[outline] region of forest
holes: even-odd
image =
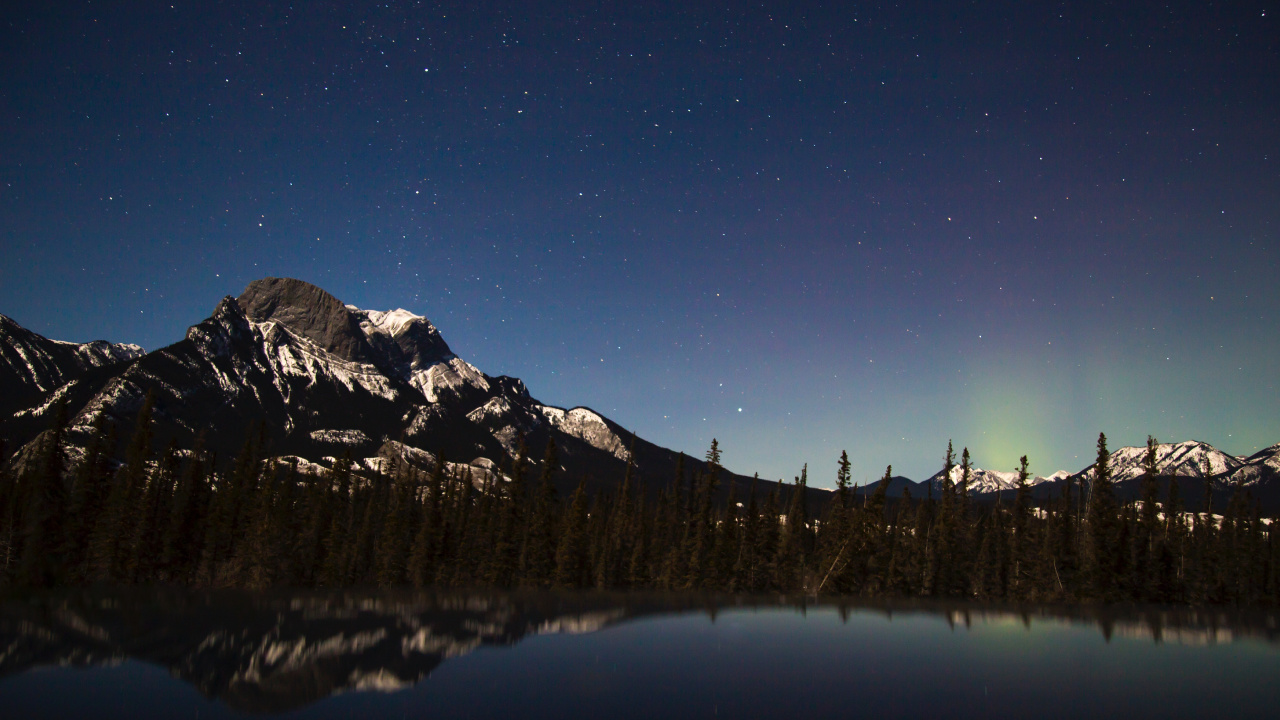
[[[817,514],[806,507],[807,466],[789,487],[729,487],[728,502],[719,502],[721,450],[713,440],[704,471],[686,473],[682,462],[665,488],[644,493],[629,464],[612,491],[589,496],[582,482],[567,498],[556,492],[557,448],[549,443],[536,467],[524,443],[498,479],[478,479],[439,458],[430,473],[402,464],[376,473],[357,470],[346,456],[317,476],[269,455],[263,431],[251,432],[241,452],[223,467],[203,447],[154,449],[150,398],[124,446],[123,463],[113,460],[118,431],[98,416],[85,451],[73,463],[67,450],[67,413],[63,407],[27,462],[0,470],[0,585],[12,590],[91,585],[171,585],[202,588],[347,587],[583,588],[900,597],[965,598],[1005,602],[1063,602],[1270,606],[1280,601],[1280,543],[1246,488],[1237,488],[1225,508],[1214,508],[1208,491],[1202,507],[1184,508],[1176,481],[1163,494],[1157,481],[1155,439],[1149,439],[1141,500],[1122,503],[1113,490],[1105,435],[1100,434],[1092,481],[1066,483],[1057,499],[1033,503],[1027,485],[1027,459],[1024,455],[1013,501],[977,502],[969,495],[969,452],[947,449],[938,496],[888,498],[889,467],[873,491],[856,493],[846,453],[836,463],[836,490]],[[960,482],[948,480],[958,465]]]

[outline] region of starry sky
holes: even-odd
[[[699,455],[716,436],[731,470],[788,480],[809,462],[812,485],[832,486],[839,451],[848,450],[859,483],[893,470],[919,480],[939,469],[948,438],[971,449],[978,466],[1010,471],[1024,452],[1038,474],[1088,465],[1099,430],[1116,445],[1197,439],[1243,455],[1280,441],[1280,26],[1267,3],[788,3],[591,2],[455,3],[99,2],[8,5],[0,19],[0,312],[53,339],[126,341],[161,348],[258,276],[297,276],[365,309],[405,308],[431,318],[457,353],[488,373],[520,376],[543,403],[589,406],[653,442]]]

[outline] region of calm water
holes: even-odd
[[[0,717],[242,717],[246,715],[318,718],[601,717],[605,718],[762,717],[1277,717],[1280,713],[1280,641],[1274,616],[1132,610],[1104,614],[1036,607],[1020,614],[975,606],[847,606],[628,596],[464,595],[196,596],[146,593],[126,595],[81,594],[7,602],[0,613]]]

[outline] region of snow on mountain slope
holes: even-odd
[[[1243,459],[1223,453],[1207,443],[1192,440],[1178,443],[1162,443],[1157,446],[1156,461],[1157,475],[1205,478],[1207,463],[1208,475],[1215,476],[1233,473],[1246,463]],[[1143,464],[1147,450],[1145,446],[1128,446],[1113,451],[1108,458],[1114,483],[1141,478],[1144,473]],[[1091,465],[1079,474],[1084,479],[1093,479],[1095,466]]]
[[[293,385],[287,381],[292,378],[304,380],[306,388],[324,382],[339,384],[352,392],[359,390],[390,400],[397,399],[397,388],[374,364],[348,361],[327,352],[305,337],[297,336],[286,327],[275,322],[251,323],[252,329],[258,338],[265,358],[270,365],[270,374],[286,403],[290,403]]]
[[[0,393],[10,397],[53,390],[94,368],[135,360],[145,353],[138,345],[114,343],[99,340],[86,343],[77,343],[52,340],[26,329],[6,316],[0,314]]]
[[[348,304],[345,309],[350,312],[371,346],[379,353],[383,366],[394,375],[419,391],[431,403],[466,395],[472,397],[488,392],[490,388],[487,376],[472,365],[454,355],[436,328],[425,318],[403,309],[388,311],[363,310]]]
[[[358,458],[394,438],[459,461],[469,458],[472,476],[481,480],[494,471],[485,467],[517,453],[523,436],[535,464],[544,443],[551,438],[565,450],[563,459],[594,475],[606,474],[608,463],[631,458],[627,446],[614,425],[587,408],[561,409],[538,404],[520,380],[503,376],[492,377],[455,355],[428,319],[403,309],[387,311],[365,310],[344,304],[322,289],[297,280],[268,278],[250,283],[239,298],[224,297],[209,318],[189,328],[185,340],[140,357],[141,349],[98,343],[81,346],[44,341],[40,346],[94,360],[118,356],[135,360],[117,374],[96,376],[91,382],[68,389],[42,382],[11,413],[26,425],[11,422],[0,435],[19,448],[46,426],[48,407],[64,397],[72,404],[72,435],[84,436],[97,413],[127,429],[149,393],[155,394],[159,437],[190,445],[198,434],[221,453],[238,452],[251,425],[263,421],[272,434],[272,447],[280,454],[315,460],[350,450]],[[13,363],[30,375],[31,344],[10,344]],[[12,322],[0,339],[31,335]]]
[[[612,431],[602,417],[589,409],[581,407],[566,411],[560,408],[539,405],[537,408],[554,427],[562,432],[582,440],[599,449],[609,452],[620,460],[625,461],[631,456],[622,438]]]
[[[1016,489],[1018,473],[1014,471],[1009,472],[988,470],[974,467],[970,469],[970,478],[968,487],[971,494],[977,494]],[[1070,475],[1065,471],[1059,471],[1047,477],[1041,476],[1030,476],[1026,482],[1029,487]],[[963,469],[958,465],[952,468],[950,475],[951,481],[958,486],[962,479]],[[941,470],[927,481],[936,488],[941,488],[943,474]]]
[[[447,361],[438,363],[424,370],[415,371],[409,378],[409,383],[421,392],[429,402],[439,402],[449,395],[458,395],[464,389],[472,389],[484,392],[490,390],[488,378],[474,366],[459,358],[454,357]]]
[[[1244,464],[1223,481],[1230,483],[1238,483],[1244,486],[1251,486],[1280,476],[1280,444],[1276,444],[1250,456],[1244,460]]]

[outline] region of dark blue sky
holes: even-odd
[[[848,449],[860,483],[894,469],[919,479],[938,469],[948,437],[972,449],[979,466],[1008,470],[1026,452],[1036,473],[1086,466],[1099,430],[1115,445],[1196,438],[1242,455],[1280,440],[1280,286],[1280,29],[1266,4],[909,3],[902,6],[782,3],[710,8],[698,3],[483,3],[382,5],[98,2],[7,8],[0,31],[0,245],[0,312],[54,339],[106,338],[160,348],[258,276],[299,276],[362,308],[406,308],[430,317],[458,353],[489,373],[519,375],[545,403],[591,406],[655,442],[699,454],[716,435],[733,470],[789,479],[807,460],[815,484],[831,484],[839,450]]]

